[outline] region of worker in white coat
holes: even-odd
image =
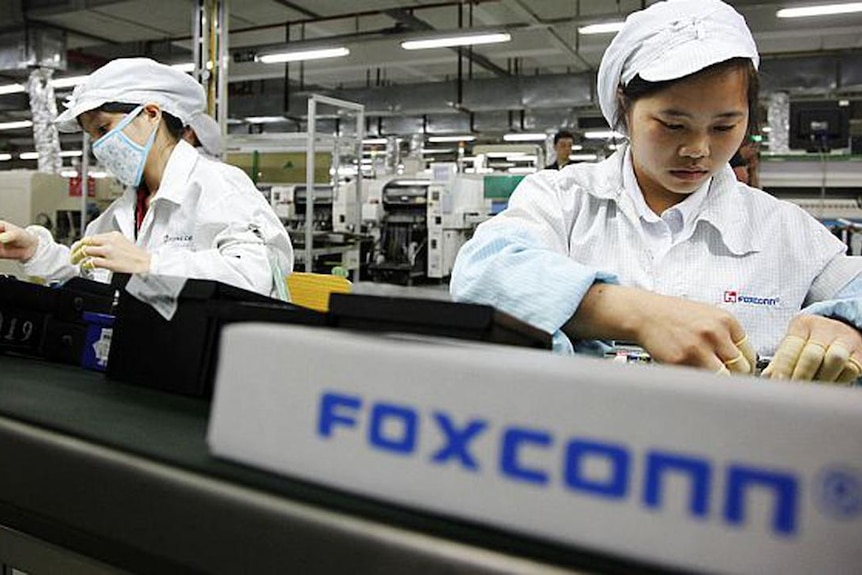
[[[215,280],[267,295],[283,295],[284,275],[293,269],[293,252],[289,236],[272,209],[244,172],[237,168],[203,157],[182,138],[183,128],[194,115],[203,112],[205,97],[202,87],[188,75],[146,58],[116,59],[91,74],[74,91],[56,122],[61,131],[85,130],[92,138],[92,150],[97,160],[127,188],[124,193],[87,227],[84,237],[70,248],[55,242],[47,229],[33,225],[24,229],[0,220],[0,257],[20,260],[27,275],[60,282],[84,271],[105,280],[111,271]]]
[[[205,112],[201,112],[192,115],[183,133],[183,138],[197,149],[199,153],[213,159],[219,159],[223,152],[223,140],[220,127],[217,121]]]
[[[602,58],[598,78],[598,94],[605,119],[629,138],[611,157],[597,164],[577,164],[527,177],[512,195],[508,209],[482,225],[457,256],[450,289],[455,299],[491,304],[554,334],[556,350],[599,350],[603,341],[621,340],[638,343],[658,362],[702,367],[715,372],[753,373],[757,355],[773,357],[763,374],[777,378],[850,382],[862,374],[862,258],[845,256],[845,246],[820,223],[799,208],[737,181],[728,162],[755,123],[759,53],[742,16],[720,0],[669,0],[630,15]]]

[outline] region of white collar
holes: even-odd
[[[626,151],[624,158],[623,173],[623,187],[632,199],[639,217],[648,222],[657,222],[670,212],[676,210],[681,217],[683,224],[682,228],[687,229],[694,225],[707,194],[712,181],[712,177],[705,182],[694,192],[690,194],[681,202],[667,209],[660,215],[655,214],[647,204],[634,173],[630,146]]]

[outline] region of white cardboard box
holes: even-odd
[[[215,455],[378,499],[632,559],[678,568],[737,573],[859,573],[862,568],[862,390],[800,385],[739,377],[722,377],[686,368],[630,365],[503,346],[437,344],[313,328],[243,323],[225,328],[208,440]]]

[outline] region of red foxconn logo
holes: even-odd
[[[740,304],[756,306],[765,306],[772,307],[780,305],[780,297],[766,297],[754,296],[734,290],[724,291],[724,295],[723,299],[724,303],[735,304]]]

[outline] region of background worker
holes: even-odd
[[[183,132],[183,139],[199,150],[198,152],[212,159],[220,159],[224,149],[220,126],[213,118],[204,112],[193,114]]]
[[[205,99],[203,88],[188,75],[146,58],[116,59],[91,74],[83,83],[77,86],[56,122],[62,131],[84,130],[92,137],[92,150],[99,163],[110,171],[127,190],[87,227],[83,238],[70,248],[55,242],[48,230],[39,226],[20,227],[0,220],[0,258],[20,260],[27,275],[60,282],[84,271],[106,281],[111,272],[153,274],[215,280],[268,295],[283,294],[284,275],[292,270],[293,250],[285,228],[246,174],[238,168],[204,158],[182,139],[183,128],[192,117],[203,111]]]
[[[553,142],[554,142],[555,160],[553,163],[548,165],[545,169],[555,170],[559,170],[570,162],[570,158],[574,144],[574,135],[570,132],[566,130],[560,130],[555,134]]]

